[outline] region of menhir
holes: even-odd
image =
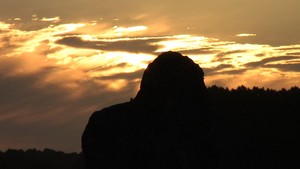
[[[140,89],[136,97],[129,102],[116,105],[95,112],[90,118],[82,137],[82,150],[86,168],[91,169],[171,169],[215,168],[216,164],[215,153],[214,147],[210,139],[210,132],[207,121],[207,90],[203,78],[204,74],[201,68],[189,58],[178,53],[172,52],[167,52],[162,54],[151,63],[145,71],[141,82]]]

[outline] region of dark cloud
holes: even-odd
[[[221,64],[216,67],[210,68],[203,68],[204,70],[205,75],[209,75],[218,74],[221,72],[223,73],[223,71],[221,70],[228,68],[234,68],[234,66],[230,64]]]
[[[0,45],[2,42],[2,45],[0,49],[1,49],[0,52],[0,54],[3,54],[11,52],[14,48],[18,47],[17,45],[12,42],[11,43],[11,38],[13,37],[4,35],[0,40]]]
[[[128,64],[129,63],[124,63],[126,62],[115,65],[109,66],[104,65],[95,67],[87,70],[88,72],[95,71],[100,71],[109,70],[115,68],[121,67],[122,68],[126,67]]]
[[[248,51],[246,50],[232,50],[234,51],[222,52],[218,53],[215,58],[214,61],[222,61],[227,60],[229,59],[225,57],[228,55],[241,53],[245,53]]]
[[[231,75],[238,75],[245,72],[246,71],[248,70],[246,69],[237,69],[222,71],[214,71],[213,69],[211,70],[204,69],[205,72],[207,72],[206,75],[208,76],[221,74],[226,75],[224,74]]]
[[[159,39],[136,39],[126,40],[106,41],[100,41],[102,40],[94,41],[86,41],[82,39],[79,37],[65,37],[62,39],[57,41],[58,45],[59,44],[80,48],[86,48],[99,50],[110,51],[123,51],[135,53],[154,53],[159,47],[160,46],[156,46],[149,44],[157,41],[158,43]]]
[[[246,69],[235,69],[233,65],[229,64],[221,64],[216,67],[210,68],[204,68],[205,75],[210,76],[210,75],[223,74],[238,74],[242,73],[246,71]]]
[[[0,34],[4,34],[10,32],[7,30],[1,30],[0,28]]]
[[[231,70],[223,71],[217,74],[222,74],[237,75],[243,73],[248,70],[246,69],[235,69]]]
[[[264,53],[259,53],[254,56],[260,57],[263,57],[267,55]]]
[[[228,55],[240,53],[244,53],[248,51],[246,50],[233,50],[231,51],[218,53],[216,56],[219,57],[223,57]]]
[[[183,55],[187,55],[200,54],[198,55],[205,54],[211,54],[216,53],[215,49],[213,48],[201,48],[197,49],[183,50],[179,50],[175,52],[179,52],[183,54]]]
[[[295,52],[291,53],[285,53],[288,55],[296,56],[300,56],[300,52]],[[300,49],[299,48],[299,50],[300,50]]]
[[[300,57],[296,56],[278,56],[280,57],[276,57],[266,58],[259,61],[253,62],[251,62],[244,64],[244,66],[249,67],[259,67],[271,62],[278,61],[284,61],[288,60],[299,59]]]
[[[109,80],[124,79],[130,81],[130,80],[141,79],[144,71],[144,69],[141,69],[134,72],[124,73],[118,73],[113,75],[107,76],[98,77],[100,78],[98,79],[105,80]]]
[[[279,47],[275,49],[278,50],[285,51],[294,50],[300,50],[300,47],[295,47],[291,46],[293,47]]]
[[[275,68],[281,71],[288,72],[300,72],[300,63],[295,63],[297,64],[268,64],[263,66],[263,67],[270,68]]]

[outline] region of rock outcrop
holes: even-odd
[[[216,168],[215,150],[210,138],[210,131],[207,116],[207,90],[203,80],[204,74],[201,68],[189,58],[178,53],[174,52],[167,52],[162,54],[151,63],[145,71],[141,83],[140,90],[135,98],[129,102],[124,103],[105,108],[100,111],[95,112],[90,118],[82,137],[82,147],[85,164],[87,169],[128,169],[169,169]]]

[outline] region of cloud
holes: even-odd
[[[154,53],[158,48],[158,46],[151,45],[151,43],[159,41],[159,39],[137,39],[119,40],[117,39],[112,41],[102,40],[94,40],[96,41],[84,40],[79,37],[65,37],[60,40],[57,41],[58,45],[59,44],[80,48],[84,48],[100,50],[107,51],[122,51],[134,53]]]
[[[215,74],[224,73],[224,71],[221,71],[228,68],[234,68],[234,66],[230,64],[221,64],[215,67],[209,68],[204,68],[205,75],[210,75]]]
[[[219,52],[216,56],[215,61],[217,61],[221,62],[225,60],[226,60],[230,59],[226,57],[226,56],[234,54],[240,54],[247,53],[247,50],[229,50],[231,51],[222,52],[224,51]]]
[[[280,47],[276,48],[276,50],[286,51],[295,50],[300,50],[300,47],[297,47],[300,45],[290,45],[292,46],[288,46]]]
[[[259,61],[251,62],[244,64],[246,67],[257,67],[262,66],[268,63],[278,61],[283,61],[290,60],[299,59],[300,57],[294,56],[279,56],[275,57],[271,57],[263,59]]]
[[[268,64],[263,66],[263,67],[268,68],[275,68],[281,71],[288,72],[300,72],[300,63],[297,63],[293,64]]]
[[[113,65],[103,65],[95,67],[92,68],[87,70],[88,72],[97,71],[104,71],[109,70],[111,69],[120,67],[123,68],[129,65],[126,63],[120,63],[118,64],[111,66]]]
[[[137,79],[141,79],[142,75],[143,75],[144,69],[140,69],[142,70],[138,70],[134,72],[122,73],[117,73],[109,76],[105,76],[99,77],[99,79],[104,80],[111,80],[122,79],[130,81],[133,80]]]
[[[180,50],[176,51],[187,55],[193,55],[198,54],[196,55],[209,54],[213,54],[217,52],[213,47],[207,47],[203,48],[196,49]]]
[[[292,53],[287,53],[287,55],[300,56],[300,52],[294,52]],[[299,48],[299,50],[300,50],[300,49]]]

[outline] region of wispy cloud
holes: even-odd
[[[300,57],[296,56],[279,56],[275,57],[271,57],[263,59],[259,61],[246,63],[245,66],[250,67],[254,67],[263,66],[267,64],[268,63],[274,62],[277,61],[284,61],[289,60],[300,59]]]
[[[57,41],[58,44],[61,44],[74,47],[81,48],[85,48],[101,50],[106,51],[123,51],[135,53],[151,53],[155,52],[158,48],[158,46],[152,45],[150,44],[159,40],[157,39],[150,39],[152,38],[146,39],[141,39],[137,38],[124,40],[125,39],[106,39],[100,40],[102,39],[96,40],[83,40],[82,38],[78,37],[66,37],[62,39]]]
[[[292,63],[288,64],[268,64],[263,66],[263,67],[270,68],[275,68],[281,71],[288,72],[300,72],[300,63]]]

